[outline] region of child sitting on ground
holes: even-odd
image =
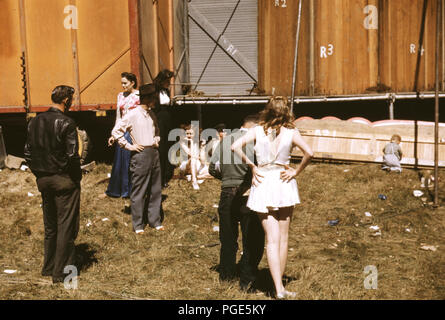
[[[192,182],[192,185],[195,190],[199,190],[199,183],[202,183],[205,178],[211,177],[208,172],[208,166],[200,159],[201,149],[200,142],[195,142],[194,139],[195,133],[191,125],[187,125],[185,128],[186,132],[186,136],[181,139],[180,143],[182,160],[179,168],[181,175],[186,176],[188,180]]]
[[[402,150],[400,146],[401,138],[399,134],[394,134],[391,138],[391,142],[387,144],[383,150],[384,155],[383,156],[383,161],[382,170],[393,171],[400,173],[402,170],[400,162],[402,158]]]

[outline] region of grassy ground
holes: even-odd
[[[197,192],[184,180],[173,180],[164,192],[167,197],[164,202],[166,232],[156,232],[151,229],[142,236],[137,236],[132,232],[130,215],[126,214],[124,208],[128,200],[104,198],[107,173],[111,171],[111,167],[100,163],[94,171],[85,175],[82,184],[81,213],[81,225],[76,244],[82,263],[77,290],[67,290],[61,285],[52,285],[49,279],[40,276],[43,258],[43,225],[40,194],[37,190],[34,177],[28,172],[4,170],[0,173],[0,299],[266,299],[273,288],[265,255],[260,264],[260,291],[252,294],[240,292],[237,282],[223,283],[218,282],[219,234],[213,231],[217,209],[213,207],[219,200],[220,183],[216,180],[207,180]],[[420,189],[419,172],[406,169],[401,175],[382,172],[376,164],[360,165],[311,164],[298,179],[302,204],[296,207],[290,231],[290,248],[286,273],[287,289],[298,292],[298,299],[445,299],[445,209],[432,209],[413,196],[413,190]],[[374,265],[378,271],[378,289],[369,291],[364,288],[364,267]],[[441,171],[440,196],[443,203],[445,171]],[[369,228],[372,224],[380,226],[381,236],[375,236]],[[419,248],[424,245],[438,245],[437,251],[424,251]],[[336,227],[328,226],[326,221],[339,218],[340,222]],[[15,274],[5,274],[4,269],[18,270]],[[379,200],[378,194],[385,194],[388,200]],[[370,212],[373,217],[366,217],[364,212]]]

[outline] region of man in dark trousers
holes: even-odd
[[[112,130],[112,135],[122,148],[132,151],[130,162],[130,168],[132,188],[130,195],[133,228],[136,234],[143,234],[147,224],[151,227],[159,231],[165,230],[162,224],[161,208],[162,192],[160,159],[158,150],[160,139],[156,116],[152,110],[157,102],[158,96],[158,92],[153,84],[147,84],[139,87],[140,105],[134,109],[130,110]],[[133,143],[129,143],[124,137],[125,132],[129,131]]]
[[[247,200],[246,192],[250,189],[252,176],[248,164],[243,164],[241,159],[231,151],[231,146],[235,140],[241,137],[251,128],[255,126],[258,120],[257,116],[252,115],[245,118],[243,125],[241,129],[225,137],[215,151],[210,162],[209,171],[212,176],[222,180],[222,186],[218,211],[219,215],[219,233],[221,245],[219,270],[220,274],[220,280],[233,280],[236,276],[236,256],[238,245],[239,223],[241,227],[243,252],[239,263],[240,271],[240,289],[245,290],[253,290],[258,270],[258,265],[261,260],[264,250],[265,235],[259,217],[246,206]],[[247,145],[246,154],[253,159],[254,155],[253,145]]]
[[[65,266],[75,266],[75,247],[74,242],[77,236],[79,228],[79,220],[80,198],[81,191],[80,184],[82,176],[80,165],[80,159],[78,151],[78,136],[75,122],[65,114],[71,106],[74,91],[72,87],[62,85],[55,88],[51,96],[53,106],[47,111],[38,115],[28,123],[28,134],[24,152],[28,166],[36,177],[37,186],[42,195],[43,205],[43,214],[45,235],[44,242],[44,261],[42,271],[42,276],[52,276],[53,283],[64,282]]]

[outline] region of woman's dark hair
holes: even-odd
[[[158,90],[162,89],[162,83],[164,83],[166,81],[171,79],[174,75],[175,74],[171,71],[167,69],[163,69],[165,70],[160,71],[153,81],[153,83],[156,87],[157,91]]]
[[[51,99],[53,103],[60,104],[62,103],[64,99],[69,98],[70,100],[73,96],[75,91],[76,90],[72,87],[64,85],[60,85],[53,89],[51,96]]]
[[[138,83],[136,75],[132,73],[124,72],[121,75],[122,78],[126,78],[129,81],[134,83],[134,89],[137,89],[138,87]]]

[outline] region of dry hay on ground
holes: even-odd
[[[218,282],[219,241],[217,232],[212,231],[217,210],[214,206],[219,200],[220,183],[216,180],[206,180],[196,192],[186,180],[172,180],[168,189],[163,192],[167,197],[164,202],[166,232],[156,232],[151,229],[142,236],[136,236],[131,230],[131,217],[123,211],[128,200],[102,197],[107,185],[106,178],[111,166],[99,164],[94,171],[83,176],[80,231],[76,244],[82,262],[77,290],[67,290],[61,285],[52,286],[49,280],[40,276],[43,257],[43,227],[40,196],[36,187],[34,177],[28,172],[4,170],[0,172],[0,199],[2,215],[0,221],[0,299],[269,299],[267,293],[272,287],[265,255],[260,264],[260,292],[252,294],[240,292],[237,282],[223,283]],[[413,189],[420,189],[420,180],[417,171],[407,169],[400,175],[382,172],[377,165],[343,165],[311,164],[298,179],[302,204],[296,208],[290,230],[289,255],[286,273],[287,289],[298,292],[298,299],[445,299],[445,293],[445,240],[445,210],[424,206],[421,200],[413,196]],[[369,265],[377,266],[378,273],[378,288],[370,291],[364,288],[364,268]],[[381,235],[374,237],[369,228],[372,224],[380,227]],[[423,244],[439,246],[436,251],[419,250]],[[327,220],[340,219],[337,227],[327,226]],[[3,269],[16,269],[16,274],[4,274]],[[387,200],[378,200],[378,194],[386,194]],[[440,171],[441,181],[445,181],[444,171]],[[441,183],[441,202],[445,196]],[[373,217],[366,217],[364,212],[370,212]],[[28,191],[36,196],[29,198]]]

